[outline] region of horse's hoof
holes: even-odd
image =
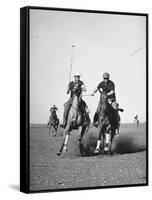
[[[108,152],[109,150],[108,146],[107,148],[106,146],[104,149],[105,152]]]
[[[100,153],[100,150],[99,149],[95,149],[94,153],[96,154]]]
[[[63,151],[61,152],[66,153],[67,151],[67,147],[63,147]]]
[[[60,156],[61,154],[61,152],[58,152],[57,155]]]

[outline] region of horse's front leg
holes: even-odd
[[[111,148],[111,138],[112,140],[111,135],[109,132],[106,132],[105,135],[105,139],[104,152],[106,153],[110,152]]]
[[[104,138],[102,141],[101,138],[102,137],[103,137],[104,130],[102,129],[104,129],[103,125],[100,125],[98,129],[99,129],[99,134],[96,147],[94,153],[98,154],[99,152],[100,154],[101,141],[104,142]]]
[[[59,151],[57,154],[57,155],[61,155],[62,153],[63,151],[63,153],[67,152],[67,146],[69,137],[70,127],[68,127],[70,126],[66,127],[65,132],[64,130],[63,139],[64,137],[63,142]]]
[[[89,126],[91,125],[87,124],[86,125],[79,127],[79,134],[78,141],[81,142],[83,137],[86,132],[88,132],[89,128]]]
[[[54,135],[52,136],[56,137],[57,133],[57,126],[55,124],[54,129]]]

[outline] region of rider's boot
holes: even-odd
[[[98,127],[98,116],[97,111],[94,116],[93,123],[92,125],[96,127]]]

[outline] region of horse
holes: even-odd
[[[111,154],[111,148],[114,136],[115,136],[115,132],[118,127],[118,126],[120,123],[120,118],[119,114],[117,113],[115,113],[119,111],[116,110],[109,104],[108,99],[106,93],[100,91],[99,112],[98,110],[98,128],[99,136],[98,134],[97,144],[94,152],[95,154],[99,154],[101,151],[101,140],[103,144],[103,153],[107,154]],[[117,114],[119,115],[117,117],[116,114]],[[119,119],[118,121],[118,117],[119,116]]]
[[[81,141],[84,134],[89,128],[90,122],[85,122],[83,114],[81,110],[80,106],[82,102],[82,94],[78,87],[74,87],[73,92],[73,94],[71,98],[69,112],[68,114],[67,121],[63,136],[63,142],[59,151],[57,154],[57,155],[61,155],[62,153],[66,153],[67,151],[67,147],[69,136],[71,131],[75,129],[79,129],[79,133],[78,142],[79,140],[80,154],[81,152]]]
[[[59,124],[59,120],[56,114],[56,111],[52,109],[51,112],[51,114],[49,118],[49,124],[48,122],[49,130],[49,134],[52,133],[56,133],[52,136],[56,136],[57,134],[57,132]]]

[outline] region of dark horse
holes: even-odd
[[[57,134],[58,127],[59,123],[59,120],[56,113],[56,110],[53,110],[52,108],[51,113],[51,114],[49,118],[49,124],[48,122],[49,130],[49,134],[52,133],[56,133],[52,136],[56,136]]]
[[[82,94],[78,87],[75,87],[73,90],[73,97],[72,95],[70,102],[71,100],[69,112],[68,114],[67,121],[63,137],[64,137],[63,142],[59,151],[57,154],[57,155],[61,155],[62,151],[64,154],[67,150],[67,147],[69,135],[72,130],[75,129],[79,128],[79,139],[78,137],[79,142],[79,146],[81,146],[81,141],[84,134],[89,127],[90,123],[85,122],[83,114],[84,114],[81,109],[82,101]]]
[[[98,128],[99,134],[95,151],[93,152],[96,153],[100,153],[101,149],[100,150],[101,144],[101,140],[103,143],[103,147],[104,153],[108,154],[111,153],[111,147],[112,143],[115,133],[116,129],[117,129],[120,122],[120,117],[117,110],[116,110],[108,103],[108,99],[106,94],[100,91],[100,98],[98,116],[98,124],[99,124]],[[119,119],[118,121],[118,117],[119,115]]]

